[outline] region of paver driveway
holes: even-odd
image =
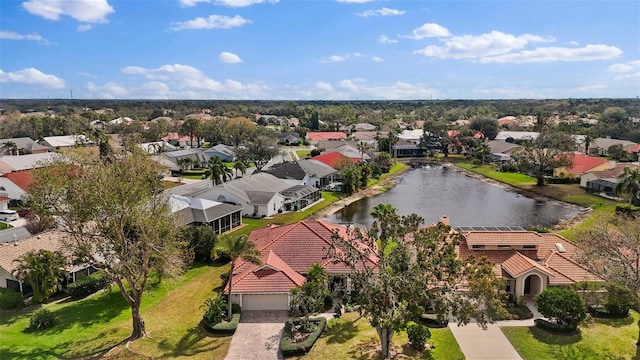
[[[226,360],[267,360],[282,359],[279,349],[280,339],[284,324],[288,317],[286,311],[243,311],[240,322],[232,339]]]

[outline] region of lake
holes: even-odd
[[[423,217],[427,224],[436,222],[444,215],[449,216],[451,226],[520,226],[526,228],[536,225],[550,227],[565,219],[571,219],[580,212],[577,207],[564,204],[554,201],[545,201],[535,200],[491,184],[469,177],[463,173],[447,167],[425,167],[411,170],[400,177],[397,183],[391,190],[373,197],[363,199],[353,203],[325,219],[331,222],[338,223],[353,223],[370,226],[373,220],[369,214],[372,208],[381,203],[388,203],[397,208],[400,215],[415,213]]]

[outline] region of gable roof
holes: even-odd
[[[342,165],[347,161],[354,163],[358,162],[358,159],[355,160],[348,157],[337,151],[332,151],[330,152],[326,152],[311,158],[311,160],[319,161],[324,164],[333,168],[336,168]]]
[[[541,134],[538,132],[534,132],[514,131],[499,131],[495,139],[496,140],[500,140],[504,141],[509,138],[513,138],[515,140],[535,140]]]
[[[76,146],[80,143],[86,144],[90,144],[94,143],[91,140],[87,139],[85,135],[80,134],[76,135],[54,136],[44,137],[43,140],[53,148],[62,147],[72,147]]]
[[[635,164],[631,163],[618,163],[614,166],[615,167],[600,171],[594,171],[588,172],[591,174],[600,179],[614,179],[614,182],[616,182],[619,175],[623,173],[625,167],[628,167],[632,169],[640,170],[640,165]]]
[[[521,147],[521,146],[513,143],[509,143],[504,141],[490,140],[488,144],[491,150],[491,153],[500,153],[509,154],[514,150]]]
[[[347,137],[345,133],[341,132],[307,132],[306,137],[308,139],[314,141],[329,140],[333,140],[346,139]]]
[[[46,153],[40,153],[20,155],[15,156],[11,155],[1,156],[0,161],[10,168],[12,172],[13,171],[20,171],[24,170],[40,168],[54,161],[61,159],[61,155],[57,153],[51,152]]]
[[[550,276],[554,276],[548,270],[534,261],[518,252],[514,251],[513,255],[507,259],[501,264],[503,269],[510,275],[515,278],[530,270],[535,269],[544,273]]]
[[[262,265],[256,265],[249,262],[243,262],[234,270],[233,285],[233,291],[241,293],[287,292],[297,286],[303,285],[305,281],[305,277],[294,270],[273,251],[270,250],[263,253],[262,258]],[[228,284],[225,288],[225,292],[228,292]]]
[[[28,192],[30,186],[32,183],[32,170],[22,170],[24,171],[19,171],[7,173],[0,175],[8,179],[21,189]]]
[[[565,168],[569,174],[577,175],[581,175],[596,167],[603,165],[609,162],[609,160],[604,158],[588,156],[578,152],[574,152],[569,155],[569,157],[572,161],[572,165]]]
[[[31,151],[35,150],[48,149],[47,147],[39,144],[29,137],[19,137],[21,138],[0,139],[0,148],[6,143],[11,142],[15,143],[18,149],[25,149]]]
[[[527,231],[503,232],[499,231],[495,232],[493,231],[472,231],[464,234],[467,242],[470,246],[477,245],[540,245],[543,241],[541,237],[538,233]]]
[[[607,151],[609,147],[613,145],[617,145],[619,144],[625,147],[631,146],[636,144],[635,142],[624,140],[608,138],[596,138],[590,144],[592,148],[601,148]]]
[[[16,269],[18,263],[14,261],[30,251],[46,250],[53,251],[62,251],[66,249],[63,242],[67,235],[63,232],[59,231],[49,231],[17,241],[9,243],[4,243],[0,244],[0,267],[10,274]]]
[[[242,207],[238,205],[230,204],[201,198],[181,196],[182,195],[171,194],[169,198],[169,203],[172,213],[177,215],[181,222],[185,225],[195,222],[203,223],[207,223],[236,212],[242,211]]]

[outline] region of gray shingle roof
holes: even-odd
[[[337,173],[337,170],[319,161],[310,159],[308,160],[299,160],[298,163],[301,168],[308,174],[312,174],[318,177],[323,177],[328,176],[332,174]]]
[[[9,155],[0,157],[0,162],[2,162],[8,166],[14,171],[20,171],[24,170],[40,168],[47,164],[57,160],[61,158],[61,154],[50,152],[46,153],[41,153],[12,156]]]

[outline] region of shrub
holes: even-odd
[[[431,337],[430,330],[425,326],[421,325],[414,322],[410,322],[407,327],[406,331],[408,336],[411,347],[417,350],[424,350],[427,340]]]
[[[203,320],[212,326],[219,323],[224,319],[228,309],[227,305],[221,296],[206,299],[204,303],[199,307],[205,309],[203,316]]]
[[[333,310],[334,310],[334,318],[340,318],[342,315],[342,306],[340,303],[336,303]]]
[[[550,322],[544,319],[535,319],[534,322],[536,326],[542,329],[558,333],[570,333],[576,331],[577,326],[573,325],[561,325],[556,323]]]
[[[226,335],[234,334],[236,330],[242,314],[232,314],[232,321],[222,321],[216,324],[208,323],[206,320],[204,324],[206,329],[213,333],[217,334]]]
[[[418,321],[424,325],[430,328],[444,328],[448,326],[449,320],[448,318],[438,318],[437,316],[429,314],[422,314],[419,319]]]
[[[630,215],[638,213],[640,213],[640,207],[632,205],[625,204],[623,205],[616,205],[616,210],[615,208],[616,215],[622,214],[623,215]]]
[[[94,273],[79,280],[67,286],[66,291],[72,298],[80,298],[85,297],[100,290],[104,288],[108,285],[109,281],[103,272],[99,271]]]
[[[326,318],[315,318],[309,320],[315,324],[315,330],[303,341],[296,343],[292,341],[292,329],[294,325],[300,324],[303,320],[296,318],[286,320],[281,340],[280,346],[283,356],[288,356],[305,354],[309,352],[322,333],[326,325]]]
[[[3,310],[19,309],[24,305],[24,301],[22,295],[18,292],[11,289],[4,288],[0,288],[0,309]]]
[[[564,325],[575,328],[580,322],[586,318],[587,309],[582,298],[575,292],[567,288],[553,287],[545,290],[536,296],[536,305],[540,313],[544,316],[555,321],[559,325]]]
[[[606,286],[607,291],[605,308],[611,317],[624,317],[628,316],[629,309],[635,306],[635,300],[631,291],[626,287],[622,285],[614,283],[608,283]]]
[[[242,307],[238,304],[232,304],[232,313],[235,314],[240,314],[242,313],[241,308]]]
[[[29,323],[29,328],[35,330],[47,329],[55,325],[56,321],[55,315],[47,309],[41,308],[35,312],[31,317]]]

